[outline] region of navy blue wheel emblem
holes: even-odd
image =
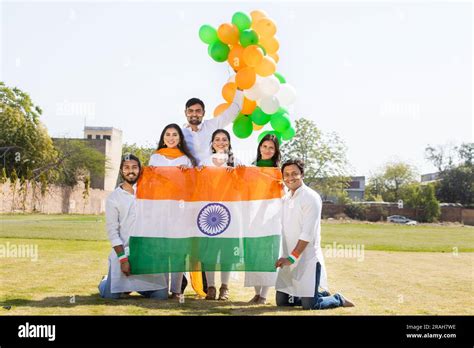
[[[218,203],[211,203],[203,207],[199,213],[197,219],[197,225],[200,231],[205,234],[209,236],[213,236],[218,235],[224,232],[228,227],[230,225],[231,217],[230,213],[227,207],[222,204]]]

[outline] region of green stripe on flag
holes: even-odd
[[[275,263],[279,256],[280,236],[276,235],[262,237],[226,238],[199,237],[183,238],[143,237],[132,236],[129,243],[130,253],[129,258],[132,274],[145,274],[192,271],[236,271],[275,272]]]

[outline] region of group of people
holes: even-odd
[[[283,198],[282,235],[282,256],[274,263],[279,272],[269,272],[273,277],[266,277],[260,286],[255,286],[255,296],[248,302],[254,304],[266,304],[269,288],[275,285],[277,306],[301,306],[305,309],[322,309],[355,305],[339,293],[332,295],[327,291],[325,267],[320,242],[320,228],[322,201],[318,194],[304,184],[304,164],[300,159],[289,160],[281,165],[281,159],[278,140],[273,134],[268,134],[259,141],[256,159],[253,164],[259,167],[272,167],[281,168],[284,183],[288,190]],[[99,284],[100,297],[119,299],[138,289],[144,297],[159,299],[181,299],[185,285],[182,281],[187,279],[182,272],[172,272],[170,282],[167,274],[139,275],[130,275],[130,264],[128,260],[128,244],[129,234],[135,219],[135,184],[139,177],[141,169],[140,160],[132,154],[128,154],[121,160],[120,171],[123,181],[108,198],[106,204],[106,220],[107,230],[113,249],[109,257],[109,271]],[[186,103],[185,112],[187,123],[182,128],[176,124],[169,124],[162,131],[157,149],[150,159],[148,166],[174,166],[184,170],[195,167],[200,168],[207,166],[226,168],[229,172],[244,164],[233,155],[230,134],[223,128],[232,123],[242,109],[243,99],[243,91],[237,90],[233,102],[219,117],[203,121],[205,114],[205,105],[199,98],[192,98]],[[221,272],[221,285],[217,294],[215,272],[203,272],[203,279],[205,286],[206,300],[229,300],[230,272]]]

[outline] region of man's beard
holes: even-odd
[[[202,122],[202,120],[196,119],[194,120],[189,120],[189,124],[193,125],[197,125],[196,126],[201,124]]]
[[[137,182],[138,178],[138,176],[135,176],[134,179],[131,179],[127,177],[129,176],[124,176],[122,173],[122,179],[126,182],[131,185],[133,185]]]

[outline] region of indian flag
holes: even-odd
[[[169,272],[202,271],[230,271],[275,272],[274,264],[279,255],[281,228],[282,193],[281,174],[277,168],[244,167],[228,172],[223,168],[206,167],[202,170],[190,169],[183,171],[175,167],[145,167],[137,185],[137,215],[136,228],[130,238],[130,263],[133,274],[148,274]]]

